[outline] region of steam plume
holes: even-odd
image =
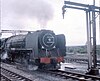
[[[5,16],[9,18],[7,19],[12,18],[9,22],[11,23],[9,23],[10,25],[13,24],[14,21],[14,24],[18,24],[19,20],[20,22],[20,18],[27,17],[28,18],[37,20],[42,27],[46,26],[48,21],[52,19],[53,17],[53,9],[50,3],[48,2],[46,1],[48,0],[8,0],[10,1],[6,0],[2,0],[2,17],[4,17]],[[15,16],[19,18],[19,19],[16,20],[16,19],[12,17],[16,17]],[[17,23],[15,23],[16,21]]]

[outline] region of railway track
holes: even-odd
[[[75,59],[71,58],[67,58],[69,57],[65,58],[65,62],[68,63],[72,63],[73,62],[83,64],[87,64],[88,66],[88,59],[83,59],[79,58],[81,59],[77,58],[79,59],[73,58]],[[98,60],[97,62],[97,66],[100,70],[100,60]]]
[[[6,76],[2,74],[0,74],[1,78],[0,80],[3,81],[11,81],[11,79]]]
[[[52,75],[61,77],[62,79],[62,77],[66,79],[72,79],[72,81],[76,80],[79,81],[100,81],[100,76],[87,75],[79,73],[74,73],[76,72],[72,73],[74,72],[69,72],[58,70],[53,70],[49,71],[42,71],[48,73]]]
[[[1,81],[34,81],[21,75],[8,70],[4,68],[0,67],[1,71]]]
[[[59,70],[49,70],[51,71],[44,70],[46,71],[42,70],[39,70],[39,74],[40,73],[42,72],[47,74],[51,76],[52,74],[54,77],[58,76],[63,79],[67,79],[65,80],[68,81],[70,80],[68,79],[72,79],[70,81],[96,81],[100,81],[100,76],[87,75],[79,73],[72,72],[68,72]],[[35,76],[33,80],[32,77],[30,78],[26,76],[22,75],[19,73],[17,73],[13,71],[7,69],[7,65],[6,68],[2,67],[0,67],[1,71],[1,81],[34,81],[35,80]]]

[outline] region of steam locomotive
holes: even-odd
[[[60,62],[63,62],[64,61],[64,57],[66,54],[66,49],[65,44],[66,44],[65,40],[65,36],[63,34],[55,35],[55,33],[53,31],[49,30],[39,30],[35,31],[33,33],[29,32],[28,34],[24,35],[16,35],[9,37],[5,39],[1,39],[1,52],[0,50],[1,55],[1,59],[5,60],[9,62],[17,62],[22,64],[23,66],[24,64],[28,66],[32,65],[30,66],[34,67],[32,66],[37,66],[38,68],[45,69],[59,69],[61,65],[60,66]]]

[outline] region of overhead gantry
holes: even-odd
[[[99,69],[97,67],[97,62],[96,47],[96,12],[99,16],[100,14],[100,7],[96,6],[95,5],[95,0],[93,1],[93,5],[79,3],[67,1],[64,1],[64,4],[62,8],[62,14],[64,19],[64,15],[66,11],[66,8],[68,8],[80,10],[85,11],[86,15],[86,19],[87,33],[87,52],[89,57],[87,58],[89,59],[88,66],[88,74],[97,75],[99,74]]]

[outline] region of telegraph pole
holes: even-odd
[[[89,58],[88,65],[88,72],[85,74],[98,75],[99,75],[99,69],[97,67],[97,62],[96,47],[96,24],[95,13],[97,12],[98,13],[99,12],[100,14],[100,7],[95,6],[95,0],[93,0],[93,5],[84,4],[73,2],[68,1],[64,1],[64,6],[62,8],[63,13],[63,17],[64,19],[64,15],[66,10],[64,9],[69,8],[85,11],[86,13],[86,20],[87,26],[86,24],[87,28],[87,46],[88,60]]]

